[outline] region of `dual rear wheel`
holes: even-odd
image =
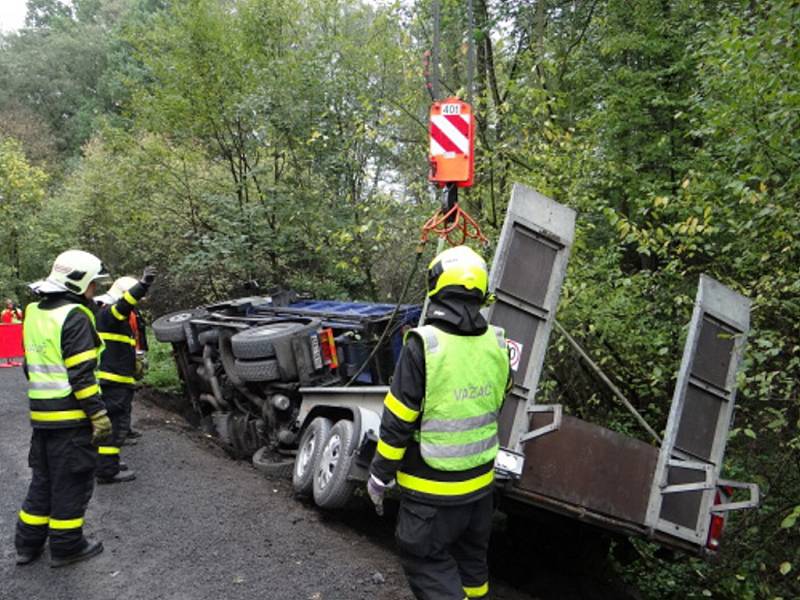
[[[326,417],[317,417],[307,427],[301,438],[293,473],[293,485],[296,493],[305,496],[312,495],[316,504],[322,508],[331,509],[342,508],[350,501],[356,483],[347,479],[355,456],[350,451],[355,433],[352,421],[345,419],[339,420],[334,424]]]

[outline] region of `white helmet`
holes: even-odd
[[[60,254],[55,260],[50,273],[46,279],[34,283],[29,286],[33,291],[41,294],[56,293],[69,291],[80,295],[84,294],[92,281],[110,281],[110,275],[100,259],[90,253],[79,250],[69,250]]]
[[[112,285],[106,293],[100,296],[95,298],[96,302],[108,305],[113,304],[122,298],[125,293],[139,282],[136,278],[129,276],[124,276],[115,280]]]

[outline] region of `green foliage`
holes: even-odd
[[[661,562],[649,544],[638,544],[639,560],[619,569],[649,597],[789,598],[798,596],[800,492],[800,276],[800,213],[797,202],[800,192],[800,51],[795,40],[800,10],[797,2],[601,0],[591,2],[474,0],[474,28],[468,27],[465,2],[441,0],[440,95],[472,96],[477,115],[476,186],[462,193],[462,202],[495,239],[513,182],[524,182],[578,210],[577,234],[558,317],[657,430],[665,424],[699,273],[707,273],[753,298],[752,328],[728,447],[725,476],[758,481],[764,495],[761,510],[730,515],[720,560]],[[4,262],[0,274],[7,293],[45,274],[54,255],[69,246],[95,250],[119,276],[155,262],[162,274],[150,300],[155,314],[239,294],[254,280],[264,288],[281,285],[325,297],[396,300],[411,265],[420,225],[433,209],[426,173],[428,95],[422,57],[432,44],[432,1],[385,3],[333,0],[83,0],[70,3],[39,0],[30,4],[30,28],[0,38],[0,128],[2,160],[0,182],[22,210],[3,235],[18,235],[16,259]],[[639,427],[554,333],[541,392],[574,413],[636,436]],[[151,385],[177,385],[167,350],[153,341]],[[470,42],[476,50],[472,89],[467,61]]]
[[[34,239],[32,223],[34,216],[41,206],[46,193],[47,175],[43,170],[30,164],[23,152],[21,145],[14,139],[0,137],[0,220],[3,224],[0,234],[0,243],[5,250],[5,259],[0,266],[0,289],[3,295],[19,298],[21,280],[28,272],[32,253],[30,250]]]
[[[148,356],[149,366],[146,374],[142,381],[143,384],[161,391],[171,393],[178,393],[181,389],[182,383],[178,375],[175,361],[173,357],[171,344],[158,342],[152,335],[148,335]]]

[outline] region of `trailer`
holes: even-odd
[[[615,533],[651,539],[666,547],[704,556],[718,551],[726,513],[758,506],[758,485],[720,479],[726,442],[734,411],[737,376],[749,327],[750,301],[710,277],[701,276],[666,429],[659,447],[565,414],[561,406],[537,402],[537,390],[574,236],[575,212],[525,186],[515,185],[490,272],[490,287],[497,299],[486,312],[489,322],[505,329],[512,355],[513,384],[501,411],[499,433],[502,447],[496,462],[497,487],[505,504],[517,511],[544,511],[561,514]],[[402,344],[402,333],[420,319],[420,307],[308,300],[282,292],[263,297],[246,298],[164,316],[153,323],[157,338],[173,343],[176,362],[190,402],[208,428],[242,456],[254,455],[254,462],[273,472],[291,472],[295,492],[312,498],[323,510],[348,507],[365,481],[376,446],[387,385]]]

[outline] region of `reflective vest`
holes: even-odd
[[[424,326],[414,330],[424,342],[426,383],[422,409],[419,438],[421,457],[430,467],[443,471],[464,471],[493,461],[498,451],[497,421],[504,397],[509,370],[509,361],[504,331],[491,325],[481,336],[465,336],[446,333],[432,326]]]
[[[73,424],[87,419],[87,415],[80,407],[70,384],[67,370],[72,360],[76,364],[88,359],[96,358],[100,349],[93,349],[74,357],[62,357],[61,336],[64,323],[71,311],[77,308],[87,314],[94,327],[94,317],[89,309],[79,304],[69,304],[50,310],[41,310],[37,302],[27,307],[23,333],[26,364],[29,380],[28,394],[31,410],[31,421],[49,424]]]

